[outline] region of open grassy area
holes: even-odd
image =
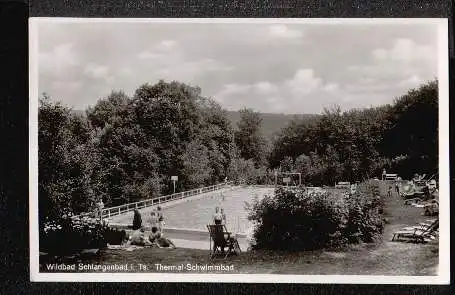
[[[169,265],[195,264],[200,265],[233,265],[232,273],[302,274],[313,275],[343,274],[348,275],[437,275],[438,261],[438,243],[418,244],[398,242],[391,242],[393,232],[403,227],[412,225],[430,218],[422,215],[424,209],[403,205],[403,200],[395,195],[386,198],[387,185],[381,183],[381,193],[385,200],[385,209],[384,214],[388,221],[386,225],[382,241],[372,244],[353,245],[341,249],[331,250],[304,251],[295,253],[272,251],[259,251],[245,252],[238,256],[233,256],[226,259],[221,258],[209,259],[209,250],[182,249],[168,249],[148,248],[138,249],[130,252],[122,250],[103,250],[99,255],[84,262],[107,265],[127,263],[134,268],[133,271],[140,271],[139,264],[148,265],[147,273],[157,271],[156,264]]]

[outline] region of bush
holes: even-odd
[[[366,242],[371,242],[381,235],[383,228],[383,220],[379,209],[383,206],[375,192],[373,184],[362,184],[355,194],[343,194],[339,191],[307,193],[304,188],[289,189],[283,188],[276,189],[274,197],[270,196],[265,197],[261,200],[256,199],[250,207],[249,219],[257,225],[254,233],[255,249],[308,250],[337,246],[361,241]]]
[[[47,222],[44,227],[43,233],[40,236],[40,251],[56,255],[65,255],[72,254],[84,249],[105,248],[109,242],[109,244],[119,244],[126,238],[126,231],[119,231],[114,229],[110,229],[106,224],[100,222],[99,220],[87,218],[77,219],[67,217],[53,222]]]

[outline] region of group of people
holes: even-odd
[[[128,245],[149,246],[156,246],[160,248],[164,248],[167,247],[172,248],[176,248],[175,244],[171,240],[167,238],[163,235],[165,222],[164,223],[164,218],[160,205],[156,209],[151,211],[149,219],[147,221],[151,229],[151,233],[147,239],[145,232],[145,227],[142,223],[142,219],[138,210],[136,209],[134,212],[133,227],[135,230],[129,239],[127,243]]]

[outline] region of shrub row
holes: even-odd
[[[57,255],[63,255],[72,254],[84,249],[95,249],[105,248],[109,244],[120,244],[126,237],[126,232],[122,230],[111,229],[104,223],[94,219],[74,219],[67,217],[56,221],[47,223],[44,227],[44,232],[40,234],[40,251]]]

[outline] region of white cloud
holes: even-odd
[[[164,55],[156,53],[151,51],[145,50],[147,51],[143,51],[139,53],[138,53],[137,57],[140,59],[157,59],[162,57]]]
[[[78,59],[74,51],[72,43],[66,43],[55,46],[50,52],[44,52],[39,55],[39,65],[40,71],[48,72],[54,75],[58,76],[64,73],[69,67],[75,67],[78,63]]]
[[[336,83],[329,83],[324,86],[323,90],[330,93],[334,93],[338,91],[340,88],[338,84]]]
[[[106,66],[94,64],[90,64],[85,67],[85,73],[90,75],[95,78],[104,78],[108,75],[109,71],[109,68]]]
[[[85,67],[84,72],[87,75],[91,78],[103,80],[109,84],[113,83],[114,77],[111,73],[111,72],[108,66],[90,63]]]
[[[296,72],[293,78],[285,82],[287,86],[291,92],[297,95],[306,95],[316,90],[321,87],[322,83],[322,79],[314,76],[314,72],[313,69],[300,69],[296,71]]]
[[[211,58],[205,58],[192,60],[188,58],[186,53],[176,40],[163,40],[152,47],[151,49],[140,52],[137,56],[139,59],[150,60],[150,63],[144,64],[147,66],[153,67],[153,72],[152,76],[157,79],[183,80],[181,82],[191,82],[198,76],[212,72],[230,71],[232,68],[218,61]]]
[[[423,83],[424,81],[422,78],[417,75],[413,75],[408,78],[403,80],[398,84],[401,86],[405,86],[410,87],[417,86]]]
[[[174,40],[164,40],[160,42],[157,47],[159,49],[164,49],[162,50],[168,49],[174,47],[178,44],[178,42]]]
[[[82,87],[82,83],[78,81],[58,81],[58,80],[51,83],[51,93],[56,95],[58,97],[56,98],[64,97],[64,95],[68,94],[72,94],[78,92]]]
[[[222,89],[213,97],[230,108],[235,110],[247,106],[270,112],[276,112],[299,113],[305,104],[314,104],[317,100],[313,98],[328,97],[332,97],[340,90],[340,86],[336,83],[324,83],[322,78],[315,76],[313,69],[298,69],[290,79],[277,83],[273,83],[269,81],[264,81],[248,84],[243,84],[233,83],[224,85]]]
[[[279,92],[279,88],[275,85],[267,81],[263,81],[252,84],[241,84],[233,83],[224,85],[222,89],[217,93],[216,97],[223,99],[228,96],[233,95],[244,94],[249,93],[253,93],[261,95],[266,96],[268,100],[272,99],[269,95],[273,94],[277,94]]]
[[[258,94],[266,95],[269,94],[276,93],[278,90],[277,86],[267,81],[261,81],[263,82],[259,82],[254,85],[255,89],[256,90]]]
[[[174,40],[164,40],[162,41],[157,43],[152,46],[152,47],[137,54],[138,59],[159,59],[168,58],[172,55],[173,56],[178,55],[182,55],[183,53],[180,49],[178,45],[178,42]]]
[[[301,38],[303,35],[302,31],[293,29],[291,29],[287,26],[282,24],[275,24],[277,25],[273,25],[269,26],[269,32],[270,36],[278,38],[293,39]]]
[[[430,46],[417,44],[413,40],[405,38],[401,38],[395,40],[393,47],[388,49],[380,48],[373,50],[372,54],[375,59],[380,61],[387,60],[397,61],[408,62],[416,60],[434,60],[436,50]]]

